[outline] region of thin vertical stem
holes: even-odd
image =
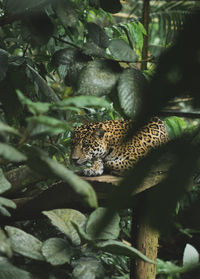
[[[143,24],[147,34],[142,36],[145,38],[144,39],[143,41],[142,58],[141,70],[146,70],[147,68],[148,50],[148,36],[149,22],[150,4],[150,0],[143,0],[143,7],[142,24]]]

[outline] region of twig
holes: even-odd
[[[27,43],[25,48],[23,52],[23,57],[25,57],[27,51],[29,46],[29,43]]]
[[[185,112],[173,110],[161,110],[160,114],[163,116],[176,116],[188,118],[200,118],[200,112]]]
[[[56,36],[52,36],[55,40],[68,44],[80,50],[81,50],[81,47],[78,46],[73,43],[70,42],[57,37]]]

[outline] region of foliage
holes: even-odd
[[[72,273],[74,277],[72,278],[82,278],[83,274],[87,274],[88,278],[104,278],[106,271],[99,260],[102,253],[101,251],[105,251],[108,253],[124,255],[135,258],[138,257],[148,262],[153,263],[150,259],[137,250],[121,242],[115,240],[118,236],[120,231],[119,224],[120,219],[118,213],[114,218],[107,228],[104,229],[99,237],[96,239],[93,233],[96,223],[103,213],[104,213],[105,209],[100,207],[93,212],[92,212],[88,219],[80,212],[72,209],[57,209],[43,212],[58,229],[63,232],[65,238],[57,237],[52,237],[42,242],[31,234],[27,233],[16,227],[6,226],[5,229],[8,235],[7,239],[2,232],[1,240],[8,244],[2,252],[11,255],[12,252],[38,261],[51,263],[53,269],[53,267],[64,265],[65,263],[72,265],[73,270]],[[79,269],[82,264],[83,270]],[[85,246],[85,248],[80,248]]]
[[[108,278],[112,272],[108,274],[103,266],[109,262],[117,263],[112,278],[126,278],[128,271],[128,258],[139,258],[152,264],[152,261],[135,248],[127,245],[119,239],[120,230],[118,213],[121,208],[135,205],[135,193],[154,162],[171,152],[173,158],[167,176],[158,186],[155,191],[150,191],[147,196],[144,214],[149,223],[164,233],[173,223],[177,204],[186,192],[191,177],[198,168],[199,160],[199,128],[189,126],[182,120],[176,117],[164,119],[172,142],[154,151],[129,172],[111,198],[107,210],[98,207],[96,194],[91,185],[74,173],[69,161],[69,142],[74,126],[86,121],[112,119],[123,117],[136,119],[132,134],[155,114],[162,114],[162,110],[177,96],[181,98],[184,94],[191,97],[195,108],[199,108],[199,53],[200,45],[199,38],[193,31],[199,24],[200,16],[188,8],[199,6],[195,1],[158,1],[151,3],[149,34],[149,71],[144,75],[137,67],[142,61],[143,37],[147,32],[140,21],[142,6],[140,1],[132,1],[128,11],[130,15],[134,12],[134,19],[119,22],[111,15],[121,11],[122,5],[119,0],[97,0],[93,1],[71,0],[64,1],[44,0],[31,1],[19,0],[0,0],[0,156],[1,160],[0,181],[0,205],[0,214],[5,217],[11,215],[7,208],[15,209],[15,203],[6,197],[6,192],[12,187],[4,174],[9,170],[25,165],[42,176],[45,186],[59,180],[65,181],[85,206],[95,209],[88,217],[73,209],[57,209],[43,212],[60,232],[59,237],[52,235],[49,239],[41,240],[16,226],[5,226],[4,231],[0,229],[0,278],[32,278],[32,271],[25,265],[26,271],[10,263],[9,258],[16,259],[15,254],[40,262],[47,272],[43,278]],[[157,261],[158,275],[172,277],[184,273],[189,273],[199,269],[198,259],[199,253],[194,247],[188,244],[185,249],[183,259],[183,268],[173,262]],[[159,57],[157,68],[151,64],[153,57]],[[145,76],[151,74],[155,68],[155,73],[148,82]],[[182,30],[175,41],[171,41],[181,28]],[[192,16],[183,24],[187,14]],[[159,56],[163,48],[169,49]],[[126,230],[123,235],[130,237]],[[122,255],[120,259],[113,254]],[[42,278],[42,272],[37,276]]]

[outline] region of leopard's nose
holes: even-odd
[[[79,159],[80,158],[71,158],[72,164],[73,162],[76,166],[78,163],[77,163]]]

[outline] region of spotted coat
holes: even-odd
[[[105,169],[112,173],[119,175],[123,175],[124,172],[130,168],[141,158],[146,155],[149,151],[163,143],[168,142],[168,137],[164,122],[157,117],[154,117],[151,121],[132,137],[129,139],[126,137],[133,123],[131,120],[127,121],[123,120],[110,120],[103,122],[89,123],[75,128],[72,139],[71,154],[71,159],[78,165],[84,165],[89,162],[91,162],[91,167],[87,168],[87,166],[83,171],[83,175],[90,176],[101,175]]]

